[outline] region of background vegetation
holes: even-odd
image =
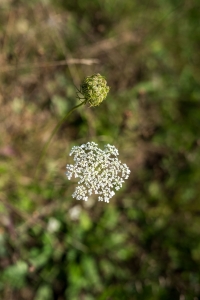
[[[102,300],[121,299],[154,300],[161,299],[200,300],[200,135],[200,6],[198,0],[141,0],[72,0],[39,0],[0,0],[0,188],[0,300],[42,300],[63,299]],[[109,203],[99,203],[93,197],[86,203],[72,199],[75,182],[68,182],[64,169],[69,160],[68,154],[73,145],[79,145],[88,141],[94,141],[101,145],[109,143],[118,147],[121,160],[131,168],[131,175],[126,184]],[[53,139],[40,168],[35,175],[36,166],[43,147],[54,127],[67,111],[77,104],[76,89],[84,78],[94,73],[105,75],[111,88],[108,98],[99,107],[91,108],[84,106],[71,115]]]

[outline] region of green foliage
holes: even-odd
[[[14,287],[12,288],[21,288],[25,286],[25,279],[27,274],[28,268],[27,264],[25,262],[18,260],[17,263],[6,268],[5,272],[3,274],[3,281],[8,284],[12,286]]]
[[[200,187],[199,183],[200,173],[200,101],[200,69],[199,43],[200,33],[199,4],[197,0],[188,2],[155,0],[150,3],[146,1],[98,1],[79,0],[73,1],[35,1],[31,3],[24,1],[3,3],[0,12],[1,71],[0,100],[1,109],[0,122],[0,299],[40,300],[63,299],[106,300],[110,299],[165,300],[195,300],[200,298],[200,244],[199,239]],[[131,170],[131,176],[127,183],[108,204],[97,202],[94,196],[87,202],[76,201],[71,197],[75,182],[69,182],[65,176],[65,167],[68,162],[68,155],[72,145],[78,145],[90,141],[96,141],[100,146],[106,143],[114,144],[119,150],[121,160],[125,162]],[[76,89],[85,77],[97,73],[103,74],[111,88],[106,100],[98,107],[84,106],[74,112],[62,125],[54,137],[36,176],[35,169],[44,146],[55,127],[71,108],[80,103],[76,98]],[[72,58],[89,59],[88,64],[65,63]],[[100,64],[90,62],[95,58]]]

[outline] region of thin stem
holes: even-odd
[[[58,123],[55,127],[47,141],[44,146],[42,150],[42,152],[36,167],[35,173],[35,177],[36,179],[37,172],[44,157],[52,139],[57,132],[61,126],[73,111],[79,107],[86,103],[86,101],[84,101],[82,102],[71,109]]]

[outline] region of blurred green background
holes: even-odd
[[[200,300],[200,109],[200,4],[198,0],[120,0],[33,0],[0,0],[0,242],[0,299],[5,300],[77,300],[113,300],[117,299],[146,300]],[[99,202],[93,197],[87,202],[74,200],[71,196],[77,181],[68,181],[65,175],[66,164],[70,162],[68,154],[73,145],[79,145],[89,141],[95,141],[101,146],[107,143],[113,144],[119,149],[120,159],[131,168],[131,176],[123,187],[108,204]],[[66,112],[79,103],[76,97],[76,89],[85,77],[98,72],[105,76],[111,89],[107,99],[98,107],[83,106],[72,114],[53,138],[36,176],[35,171],[41,152],[53,129]]]

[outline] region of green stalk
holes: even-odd
[[[71,109],[58,123],[55,127],[47,141],[44,146],[42,150],[42,152],[36,167],[35,173],[35,177],[36,177],[38,170],[42,162],[48,148],[52,139],[57,132],[61,126],[66,120],[73,111],[79,107],[86,103],[86,101],[84,101],[82,102]]]

